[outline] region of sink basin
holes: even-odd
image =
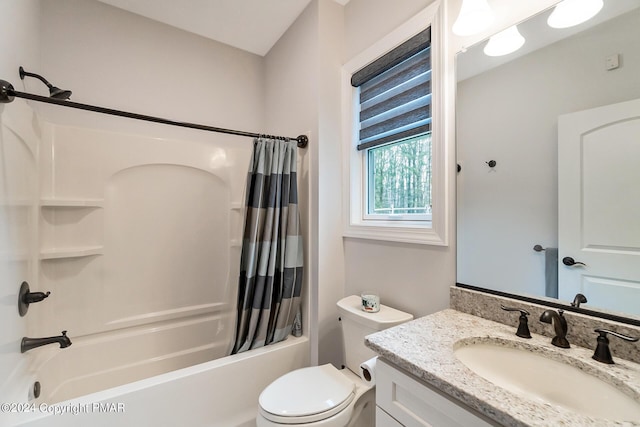
[[[455,356],[465,365],[474,372],[494,384],[522,397],[539,402],[554,405],[589,416],[602,419],[621,421],[640,421],[640,403],[618,388],[599,378],[573,366],[530,351],[508,347],[492,343],[470,344],[460,343],[454,347]]]

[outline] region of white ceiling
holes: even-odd
[[[134,0],[99,0],[99,1],[183,30],[203,36],[259,55],[264,56],[312,0]],[[344,5],[350,0],[333,0]]]

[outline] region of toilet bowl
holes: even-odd
[[[347,369],[338,370],[331,364],[299,369],[282,376],[265,388],[259,399],[259,413],[255,423],[259,427],[287,426],[292,427],[300,426],[313,427],[320,426],[324,427],[373,426],[373,418],[366,424],[356,424],[354,414],[360,415],[366,408],[373,408],[375,399],[373,386],[364,382],[355,374]]]
[[[413,319],[413,315],[382,305],[378,313],[365,313],[362,309],[360,296],[349,296],[337,302],[343,334],[346,367],[340,370],[330,364],[299,369],[290,372],[277,379],[264,389],[259,398],[259,409],[256,421],[257,427],[295,426],[314,427],[370,427],[374,425],[375,392],[372,382],[364,380],[358,375],[361,363],[376,355],[364,345],[364,336]]]

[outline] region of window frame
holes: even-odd
[[[442,36],[443,8],[440,0],[437,0],[395,30],[342,66],[343,158],[343,166],[343,236],[347,237],[442,246],[448,246],[448,186],[446,161],[448,157],[445,141],[446,132],[444,116],[445,112],[444,106],[446,53]],[[430,221],[398,218],[369,218],[366,205],[368,196],[366,163],[368,150],[357,151],[356,147],[359,142],[359,89],[351,86],[350,80],[353,73],[390,51],[431,25],[432,110],[432,166],[432,217]]]

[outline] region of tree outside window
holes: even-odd
[[[367,150],[367,187],[368,191],[367,212],[370,217],[377,215],[384,216],[384,220],[395,215],[401,215],[403,220],[412,215],[414,220],[431,220],[431,133],[423,135],[397,142],[373,148]]]

